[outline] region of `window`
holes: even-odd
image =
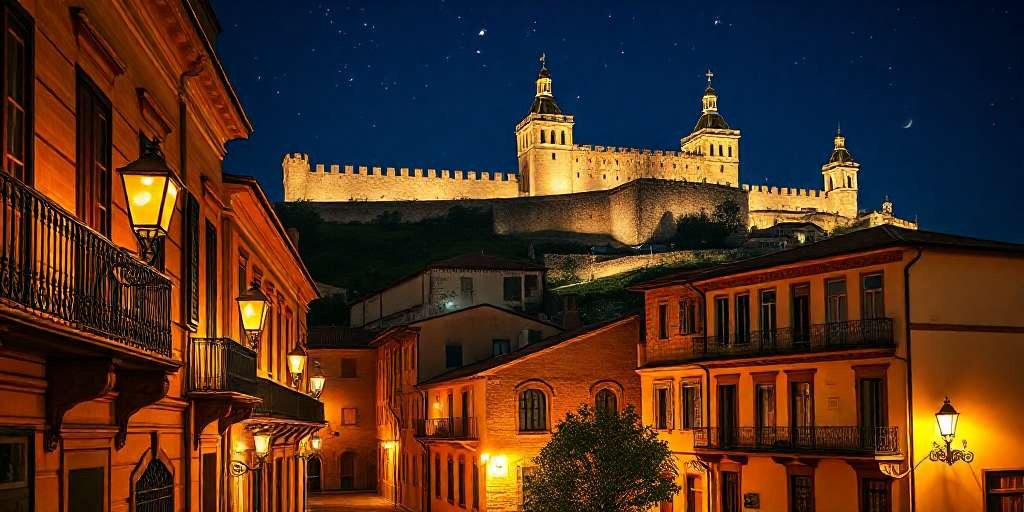
[[[546,143],[546,132],[543,130],[541,130],[540,133],[540,143]]]
[[[150,461],[144,472],[134,486],[134,493],[133,502],[137,510],[169,512],[174,510],[174,479],[172,474],[160,460],[155,459]]]
[[[658,324],[658,339],[668,339],[668,331],[667,304],[662,303],[658,305],[658,314],[657,318]]]
[[[891,480],[887,478],[861,478],[861,512],[891,512]]]
[[[731,145],[727,147],[728,153],[728,157],[732,157],[733,154],[732,149],[733,149]]]
[[[440,499],[441,496],[441,471],[440,456],[435,454],[434,465],[434,478],[435,496]]]
[[[454,475],[454,465],[452,457],[448,455],[447,462],[447,499],[449,503],[454,502],[454,486],[455,482]]]
[[[79,69],[76,78],[77,97],[76,134],[77,214],[85,223],[105,236],[110,236],[111,182],[111,163],[112,143],[111,139],[112,119],[110,102],[90,78]]]
[[[871,274],[862,277],[862,319],[871,319],[882,318],[885,316],[884,307],[884,301],[883,274]]]
[[[700,382],[691,380],[689,381],[684,381],[681,386],[681,402],[682,412],[681,419],[682,423],[681,428],[686,429],[692,429],[701,427],[701,401]]]
[[[506,302],[522,302],[522,276],[508,276],[503,278],[503,297]]]
[[[472,300],[474,289],[474,282],[472,277],[460,277],[460,288],[463,298]]]
[[[195,331],[199,322],[199,266],[200,262],[199,249],[199,235],[200,204],[193,194],[186,191],[183,207],[182,238],[182,254],[181,259],[182,271],[182,313],[184,322],[189,330]]]
[[[615,394],[612,390],[606,388],[600,390],[595,396],[595,409],[598,413],[605,414],[612,414],[617,413],[617,398]]]
[[[524,276],[524,282],[525,296],[528,298],[534,298],[539,296],[540,292],[539,279],[537,275],[532,274]]]
[[[24,182],[30,183],[32,179],[31,167],[33,134],[33,114],[30,110],[33,103],[34,80],[33,71],[34,60],[33,43],[34,39],[32,18],[15,2],[5,1],[3,7],[3,20],[4,36],[2,48],[3,97],[2,116],[3,171]]]
[[[791,304],[792,317],[791,321],[793,342],[795,347],[806,346],[810,342],[810,321],[809,284],[801,284],[792,286],[792,306]]]
[[[735,301],[735,343],[748,343],[750,340],[750,298],[748,294],[745,294],[736,296]]]
[[[533,329],[527,329],[527,340],[528,344],[532,344],[541,341],[542,337],[542,331]]]
[[[552,160],[556,160],[556,153],[554,152],[551,153],[551,158]]]
[[[519,430],[522,432],[546,431],[547,427],[546,416],[546,396],[542,391],[535,389],[527,389],[520,394],[519,401]]]
[[[721,471],[721,496],[722,512],[741,512],[741,507],[742,503],[740,494],[739,473],[735,471]]]
[[[3,491],[0,494],[8,504],[12,506],[11,510],[15,511],[22,510],[26,511],[32,509],[31,505],[33,486],[35,479],[34,475],[30,475],[30,471],[33,454],[29,444],[30,438],[27,434],[14,436],[0,435],[0,487]]]
[[[729,297],[717,297],[715,300],[715,332],[716,342],[723,345],[729,345]]]
[[[847,188],[852,188],[852,177],[848,176],[846,178],[846,184]]]
[[[760,295],[759,328],[761,333],[761,344],[774,343],[777,325],[776,314],[777,310],[776,299],[776,293],[774,289],[771,290],[761,290]]]
[[[357,408],[342,408],[341,423],[343,425],[356,425],[358,420]]]
[[[673,428],[673,418],[671,382],[655,383],[654,393],[655,429],[668,430]]]
[[[458,502],[459,506],[464,508],[466,504],[465,481],[465,461],[464,457],[460,457],[458,465],[458,481],[459,485],[458,494]]]
[[[1013,471],[984,471],[986,512],[1024,511],[1024,470],[1015,470]]]
[[[814,512],[813,476],[804,475],[790,475],[790,506],[789,508],[790,512]]]
[[[714,144],[709,144],[709,155],[711,156],[715,156],[715,148]]]
[[[342,358],[340,368],[340,377],[345,378],[353,378],[357,377],[357,360],[353,358]]]
[[[691,300],[681,300],[679,304],[680,330],[680,334],[691,334],[696,332],[696,322],[697,306],[695,301]]]
[[[846,321],[847,317],[846,281],[842,279],[826,280],[826,322],[830,323]]]
[[[686,485],[685,489],[686,497],[685,512],[699,512],[700,510],[702,500],[701,479],[700,475],[686,475]]]
[[[479,467],[475,459],[474,460],[472,466],[472,506],[474,510],[479,509]]]
[[[492,339],[492,356],[498,356],[510,353],[511,349],[511,343],[509,339]]]
[[[563,145],[567,144],[566,143],[565,130],[561,131],[561,136],[560,143]]]
[[[776,426],[776,410],[775,383],[759,383],[755,385],[755,427],[760,429],[766,427],[770,429]]]
[[[718,145],[718,155],[721,156],[723,155],[723,147],[722,145]]]
[[[462,366],[462,344],[448,344],[445,348],[445,354],[446,368],[450,369]]]
[[[218,258],[217,249],[218,243],[217,232],[213,224],[208,219],[205,224],[205,251],[206,281],[205,285],[206,291],[206,335],[212,337],[217,335],[218,313],[217,309],[219,301],[218,294]]]

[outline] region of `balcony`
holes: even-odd
[[[265,417],[311,423],[324,423],[324,404],[315,398],[287,387],[265,378],[257,378],[256,394],[263,401],[256,406],[253,412],[253,417]]]
[[[477,428],[475,418],[469,417],[457,417],[451,418],[420,419],[415,421],[416,432],[416,436],[432,439],[472,440],[477,438]]]
[[[192,338],[187,385],[189,393],[238,393],[253,396],[257,396],[257,361],[255,352],[228,338]]]
[[[811,453],[862,456],[899,455],[898,427],[819,426],[821,427],[739,427],[726,429],[714,427],[694,429],[694,448],[699,450],[703,449],[742,452]]]
[[[812,325],[804,329],[785,328],[745,333],[734,333],[727,337],[713,336],[694,336],[688,342],[678,343],[663,341],[647,344],[647,363],[661,362],[735,358],[834,351],[870,348],[894,348],[893,323],[891,318],[868,319]]]
[[[165,357],[171,355],[171,284],[168,278],[122,249],[37,191],[5,173],[0,172],[0,301],[44,319],[103,337],[117,344]]]

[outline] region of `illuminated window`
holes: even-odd
[[[663,430],[668,430],[673,428],[673,416],[672,397],[671,382],[660,382],[654,384],[654,420],[656,429]]]
[[[356,408],[343,408],[342,410],[341,421],[342,425],[356,425],[358,416]]]
[[[681,419],[682,423],[681,428],[686,429],[692,429],[701,427],[701,395],[700,382],[692,380],[690,381],[684,381],[681,386]]]
[[[4,51],[2,57],[3,72],[2,135],[3,153],[3,172],[29,184],[32,179],[31,165],[32,151],[32,143],[35,138],[32,131],[33,119],[32,107],[33,103],[34,77],[31,72],[33,68],[33,46],[32,19],[17,3],[7,1],[3,5]]]
[[[519,401],[519,428],[520,432],[547,431],[546,412],[546,397],[542,391],[535,389],[527,389],[520,394]]]
[[[862,319],[872,319],[884,317],[884,301],[883,274],[870,274],[862,277]]]

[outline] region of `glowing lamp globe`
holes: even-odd
[[[301,345],[296,345],[293,349],[286,354],[286,358],[289,372],[293,379],[293,387],[297,387],[298,385],[305,367],[307,356],[305,351]]]
[[[266,456],[270,450],[271,435],[264,433],[254,433],[253,438],[254,450],[257,456],[261,458]]]
[[[270,305],[269,299],[261,290],[259,284],[254,282],[250,288],[236,298],[238,304],[242,327],[249,339],[250,346],[254,348],[258,347],[260,335],[263,329]]]
[[[935,415],[938,423],[941,436],[948,439],[954,438],[955,436],[959,413],[951,404],[948,396],[939,410]]]
[[[318,452],[320,449],[322,444],[322,440],[319,435],[314,433],[310,439],[310,446],[314,452]]]
[[[140,252],[143,258],[152,263],[156,255],[154,245],[156,240],[167,235],[174,212],[177,197],[183,185],[168,166],[160,149],[158,141],[146,141],[139,158],[119,169],[127,201],[129,217],[133,230],[140,242]]]
[[[325,386],[326,381],[326,377],[323,372],[318,361],[314,361],[314,369],[309,378],[309,384],[310,392],[314,398],[319,398]]]

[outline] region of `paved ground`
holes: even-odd
[[[338,493],[334,494],[313,495],[309,496],[307,511],[312,512],[389,512],[396,510],[390,502],[372,493]]]

